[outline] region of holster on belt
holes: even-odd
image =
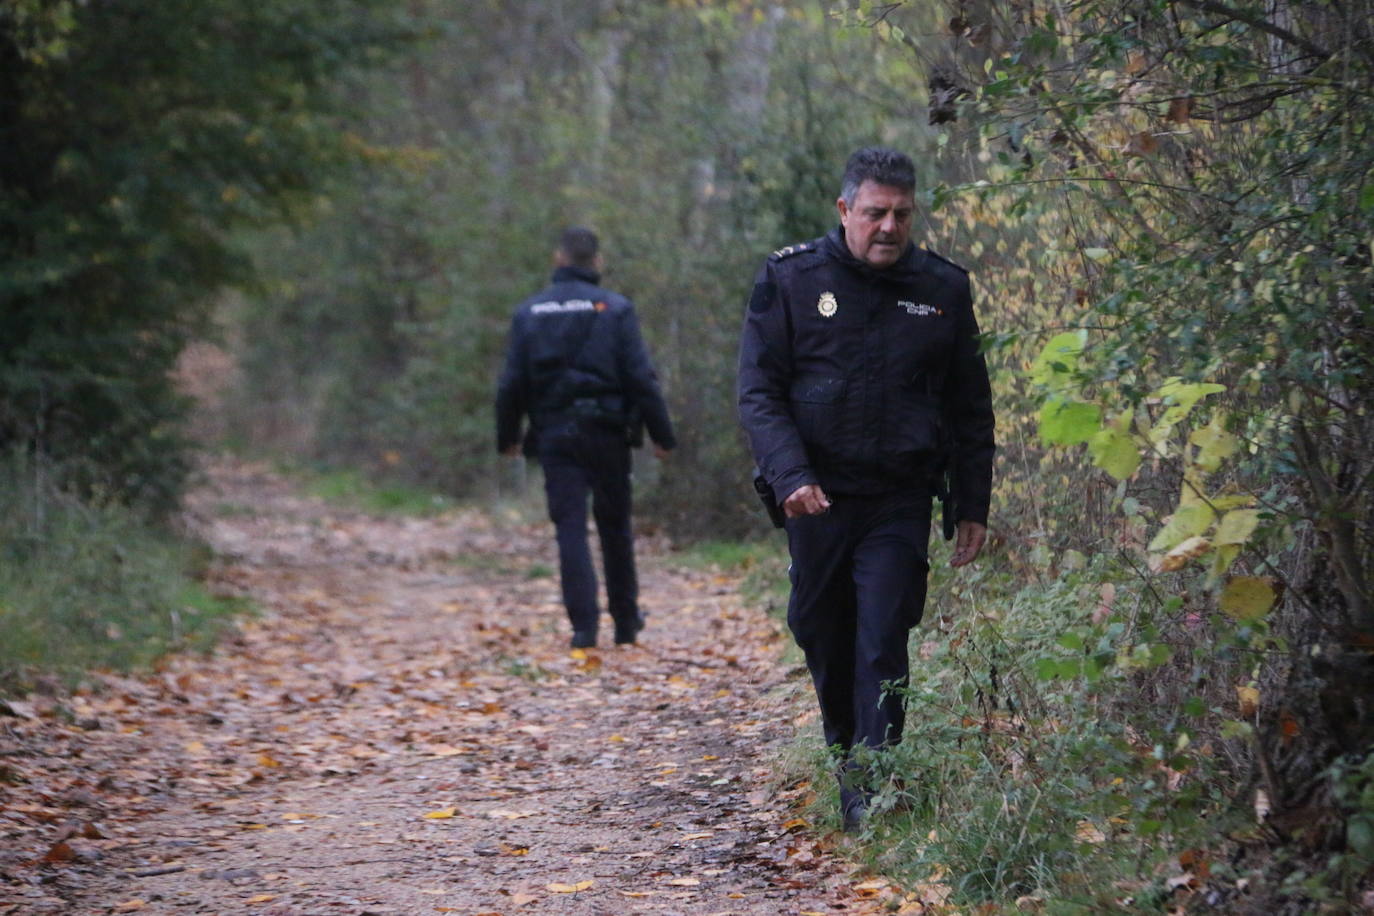
[[[783,509],[778,503],[772,489],[761,473],[756,470],[753,479],[753,485],[772,523],[775,528],[783,528],[785,521],[785,513]]]

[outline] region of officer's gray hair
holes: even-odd
[[[915,191],[915,174],[913,161],[906,155],[893,149],[882,147],[867,147],[855,151],[847,161],[843,177],[841,195],[847,206],[852,207],[860,186],[867,181],[908,191]]]
[[[591,229],[581,226],[572,226],[563,230],[559,239],[558,246],[570,265],[586,268],[593,267],[599,248],[599,242],[596,235]]]

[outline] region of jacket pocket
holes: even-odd
[[[886,429],[887,446],[883,451],[904,467],[914,461],[929,462],[943,449],[943,417],[937,400],[908,386],[900,392],[889,413],[890,422]]]
[[[844,378],[816,376],[803,376],[793,381],[789,393],[792,412],[799,434],[805,444],[824,443],[833,437],[838,426],[847,386]]]

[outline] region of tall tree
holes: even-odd
[[[70,483],[163,508],[174,502],[187,463],[178,425],[184,409],[167,376],[187,340],[207,332],[209,293],[249,276],[228,238],[233,227],[288,218],[301,207],[323,175],[351,157],[339,116],[348,109],[338,81],[354,67],[373,64],[406,33],[394,0],[278,0],[249,4],[218,0],[196,3],[7,0],[0,12],[0,448],[25,447],[58,465]]]

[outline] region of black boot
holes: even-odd
[[[632,621],[624,623],[616,622],[614,640],[617,645],[632,645],[636,643],[638,633],[644,628],[645,622],[643,617],[639,616]]]
[[[871,787],[871,775],[866,767],[860,766],[852,760],[846,760],[841,766],[837,774],[843,832],[851,834],[859,831],[867,814],[870,800],[873,794]]]
[[[869,795],[865,790],[840,788],[840,806],[842,818],[842,829],[845,834],[852,834],[859,832],[868,810]]]

